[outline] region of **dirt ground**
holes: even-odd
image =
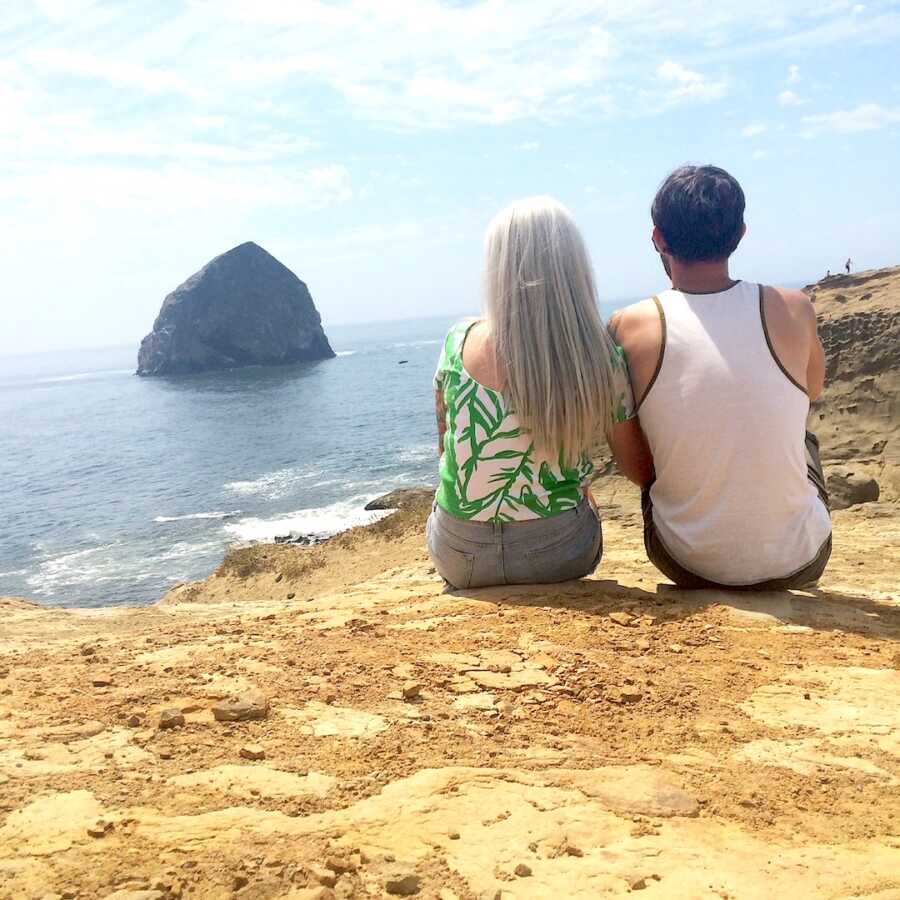
[[[419,896],[423,898],[588,898],[636,893],[649,898],[900,898],[900,517],[896,506],[871,504],[835,514],[835,557],[818,591],[755,595],[679,592],[661,582],[644,557],[634,503],[607,517],[604,563],[592,579],[558,586],[492,589],[445,595],[424,551],[420,514],[413,511],[315,548],[267,547],[236,558],[206,582],[177,588],[160,606],[130,610],[49,610],[17,599],[0,599],[0,898],[111,898],[133,900]],[[230,711],[264,716],[246,721],[217,721],[212,709],[234,697],[247,701]]]

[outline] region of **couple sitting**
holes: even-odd
[[[673,287],[613,315],[608,331],[601,321],[589,255],[571,215],[556,202],[543,197],[514,204],[492,221],[486,238],[486,318],[458,323],[447,335],[435,380],[440,451],[440,484],[428,528],[428,545],[438,572],[453,588],[564,581],[593,573],[602,555],[602,527],[587,489],[594,438],[602,427],[621,472],[643,489],[644,543],[650,560],[673,583],[684,588],[783,589],[813,585],[822,574],[831,552],[831,524],[816,438],[805,429],[810,400],[822,393],[825,365],[812,304],[802,292],[731,279],[727,262],[745,233],[743,192],[734,178],[719,168],[682,167],[667,178],[652,204],[653,240]]]

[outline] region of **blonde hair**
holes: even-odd
[[[588,252],[574,219],[566,208],[550,197],[534,197],[516,202],[497,215],[487,229],[485,278],[486,314],[498,357],[506,367],[506,399],[534,440],[536,448],[547,454],[563,453],[566,462],[571,462],[592,443],[599,427],[609,437],[613,413],[612,362],[613,344],[599,314],[595,284]]]

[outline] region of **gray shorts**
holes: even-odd
[[[600,520],[586,499],[572,510],[547,518],[509,523],[459,520],[435,503],[427,524],[427,543],[437,571],[453,587],[459,589],[509,584],[555,583],[584,577],[595,570],[602,556],[602,530]]]

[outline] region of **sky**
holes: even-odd
[[[306,281],[327,326],[339,323],[477,311],[484,228],[494,212],[519,197],[550,193],[571,208],[589,243],[602,301],[640,297],[666,286],[650,241],[649,204],[665,173],[683,162],[715,163],[734,173],[747,193],[747,236],[734,259],[733,274],[758,281],[794,284],[815,280],[852,257],[856,268],[900,264],[900,2],[632,0],[340,0],[142,0],[0,0],[0,354],[136,343],[149,331],[164,297],[211,258],[248,239],[262,245]]]

